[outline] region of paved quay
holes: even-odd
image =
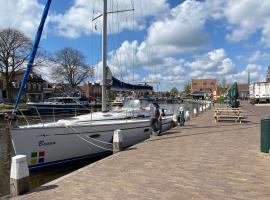
[[[164,135],[150,139],[127,150],[106,158],[49,183],[26,195],[18,197],[17,199],[127,199],[174,199],[179,200],[184,199],[235,199],[252,200],[257,199],[264,200],[270,200],[270,154],[260,153],[260,119],[262,115],[270,114],[270,107],[256,107],[251,105],[246,102],[242,102],[242,109],[247,111],[248,117],[247,122],[242,124],[226,122],[214,124],[213,111],[208,111],[195,118],[187,122],[184,128],[177,127],[171,130]]]

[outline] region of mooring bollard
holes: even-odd
[[[122,130],[118,130],[120,129],[114,131],[113,140],[113,153],[119,152],[119,151],[123,150],[123,141]]]
[[[190,120],[190,116],[189,111],[186,111],[185,114],[185,119],[186,121]]]
[[[195,108],[194,107],[193,112],[194,116],[197,116],[197,109]]]
[[[13,157],[12,158],[11,168],[10,175],[10,193],[11,197],[14,197],[20,195],[29,191],[29,172],[28,168],[27,159],[25,155],[18,155]]]

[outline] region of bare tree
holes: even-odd
[[[52,68],[52,79],[70,84],[71,87],[74,88],[80,84],[90,76],[93,76],[94,72],[93,68],[86,65],[85,62],[85,56],[79,51],[75,49],[69,48],[65,48],[61,50],[60,50],[55,54],[54,61],[56,64],[56,66]]]
[[[11,92],[10,92],[12,88],[11,85],[12,80],[17,71],[22,69],[23,65],[26,61],[27,60],[29,51],[31,47],[31,42],[29,38],[27,37],[21,32],[17,30],[13,29],[5,29],[0,31],[0,71],[3,75],[5,79],[6,85],[6,89],[8,93],[8,97],[10,100],[11,96]]]

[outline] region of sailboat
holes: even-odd
[[[62,119],[55,122],[42,123],[20,126],[11,129],[12,141],[16,155],[26,155],[30,172],[57,165],[64,165],[67,163],[81,160],[105,153],[112,152],[113,131],[120,129],[123,133],[123,147],[129,147],[149,138],[152,131],[150,124],[150,108],[152,102],[145,99],[132,99],[121,109],[107,111],[106,92],[107,86],[106,80],[108,75],[106,46],[107,16],[107,0],[104,0],[103,13],[102,59],[103,63],[102,106],[102,112],[97,112],[78,116],[67,119]],[[43,13],[41,21],[31,53],[28,66],[16,101],[15,110],[18,104],[30,69],[33,64],[36,52],[46,18],[51,4],[51,0],[47,0]],[[162,122],[162,132],[171,128],[173,124],[173,113],[167,113]],[[114,83],[119,83],[116,79]]]

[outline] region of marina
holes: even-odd
[[[255,107],[245,102],[241,102],[243,111],[248,112],[246,123],[232,125],[225,122],[214,123],[214,110],[207,111],[195,118],[187,122],[184,128],[177,127],[169,131],[160,137],[152,138],[131,148],[104,159],[42,186],[24,196],[20,197],[16,199],[42,199],[53,198],[57,196],[62,198],[87,199],[116,199],[120,198],[131,199],[239,199],[247,200],[260,199],[269,199],[270,163],[270,158],[268,154],[259,153],[260,139],[260,117],[270,113],[269,108]]]
[[[267,9],[270,5],[267,0],[261,0],[259,4],[251,1],[203,1],[189,0],[177,2],[173,0],[95,0],[91,1],[67,0],[63,3],[55,0],[33,1],[10,0],[9,4],[3,3],[0,21],[0,199],[167,199],[235,199],[239,200],[270,199],[270,67],[268,61],[270,57],[269,16]],[[251,10],[254,15],[246,16]]]
[[[71,172],[82,167],[112,154],[110,151],[102,155],[83,160],[83,161],[72,163],[71,164],[55,168],[46,168],[45,170],[37,171],[34,170],[30,175],[30,188],[33,189],[47,182]],[[0,163],[1,172],[2,172],[0,181],[1,189],[0,196],[8,195],[9,187],[8,181],[9,179],[11,161],[11,157],[14,156],[14,153],[10,137],[10,132],[7,131],[6,128],[7,125],[5,120],[2,120],[1,123],[2,124],[0,133],[0,137],[1,146],[0,155],[4,157],[0,158],[3,162]],[[194,109],[198,110],[198,114],[200,113],[199,110],[200,104],[192,104],[160,104],[161,107],[166,109],[173,110],[177,107],[182,106],[189,114],[189,118],[198,116],[197,114],[193,114]],[[52,118],[48,118],[48,116],[43,116],[43,121],[53,122],[55,120]],[[20,119],[21,123],[26,121],[24,119]],[[36,124],[37,119],[31,122]],[[62,115],[57,117],[63,117]],[[40,120],[37,121],[40,122]],[[67,117],[69,116],[64,116]]]

